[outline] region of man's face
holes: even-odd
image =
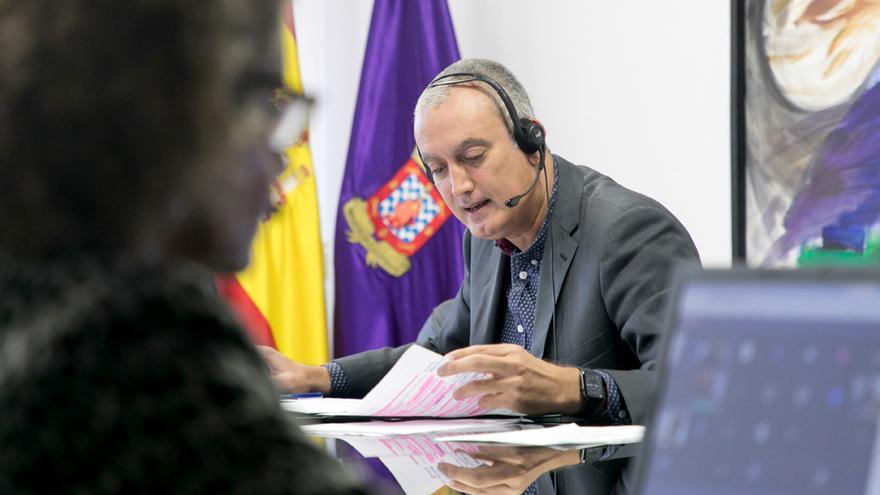
[[[487,95],[471,86],[462,85],[451,88],[446,100],[438,106],[422,109],[415,117],[415,139],[426,165],[433,171],[435,186],[448,207],[475,237],[482,239],[510,239],[527,234],[541,205],[541,196],[532,194],[527,196],[514,208],[507,208],[505,201],[525,191],[534,177],[537,158],[527,156],[517,146],[492,101]]]

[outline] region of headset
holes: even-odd
[[[489,85],[497,94],[506,108],[513,124],[513,137],[519,148],[526,154],[532,154],[539,151],[539,162],[534,179],[528,189],[522,193],[506,200],[504,204],[509,208],[515,207],[521,199],[532,192],[544,168],[545,155],[546,151],[545,132],[541,125],[525,117],[520,118],[517,113],[514,104],[502,86],[492,79],[481,74],[461,72],[443,75],[434,79],[427,87],[452,86],[477,81]],[[558,354],[555,321],[557,293],[555,285],[553,235],[552,231],[547,234],[550,242],[550,269],[553,311],[551,315],[551,337],[553,348],[553,361],[558,364]],[[420,149],[416,147],[417,152],[422,163],[427,177],[432,184],[434,183],[433,174],[421,155]],[[547,173],[544,173],[545,190],[549,202],[550,194]]]
[[[451,73],[439,77],[433,80],[428,87],[452,86],[477,81],[489,85],[498,95],[510,116],[513,127],[513,137],[519,148],[526,154],[532,154],[536,152],[540,152],[539,162],[534,180],[526,191],[505,201],[505,205],[510,208],[516,206],[522,198],[529,194],[533,190],[544,167],[545,152],[546,148],[544,130],[541,125],[527,118],[520,118],[517,113],[514,104],[502,86],[492,79],[477,73]],[[422,160],[426,176],[433,185],[434,182],[433,175],[429,167]],[[420,150],[417,151],[421,160]]]

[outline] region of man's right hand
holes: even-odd
[[[270,347],[264,346],[257,347],[271,376],[279,388],[288,393],[320,392],[324,394],[329,394],[331,390],[331,385],[329,373],[325,367],[304,365],[297,363]]]
[[[464,493],[486,495],[506,495],[521,494],[545,472],[581,463],[579,450],[561,451],[544,447],[493,446],[484,445],[479,447],[479,453],[465,452],[471,457],[484,463],[479,466],[471,468],[461,467],[444,462],[438,464],[438,470],[450,479],[449,487]]]

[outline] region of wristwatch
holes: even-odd
[[[580,449],[579,456],[580,454],[580,463],[581,465],[605,460],[611,457],[618,447],[617,445],[604,445]]]
[[[592,370],[580,368],[580,392],[582,401],[582,405],[578,414],[579,416],[590,417],[597,415],[604,411],[599,410],[604,404],[606,400],[606,393],[604,380],[600,374]]]

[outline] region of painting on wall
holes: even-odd
[[[733,184],[734,256],[754,267],[788,267],[833,264],[880,264],[880,71],[880,0],[732,0],[733,24]]]

